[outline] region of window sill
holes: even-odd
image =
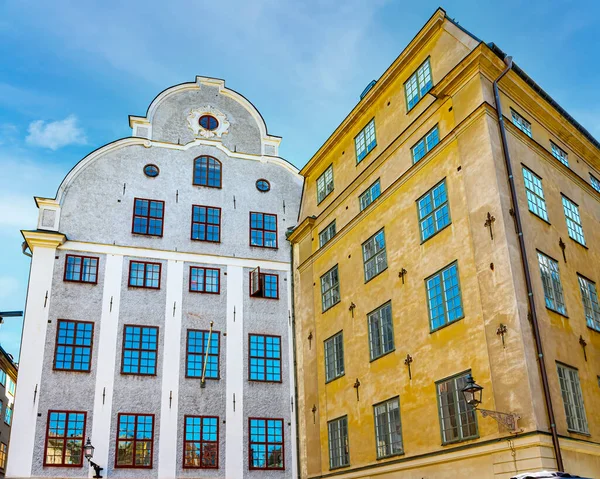
[[[542,217],[534,212],[530,210],[528,211],[534,216],[542,221],[548,225],[551,225],[551,223],[546,219]]]
[[[83,370],[65,369],[55,368],[53,367],[52,371],[56,372],[75,373],[83,373],[88,374],[91,372],[91,368],[90,370]]]
[[[377,144],[375,144],[359,161],[357,157],[357,161],[355,165],[357,167],[367,158],[372,151],[374,151],[377,146]],[[345,465],[344,467],[346,467]]]
[[[423,240],[422,240],[420,244],[422,245],[445,230],[452,225],[452,221],[451,220],[448,224],[443,227],[439,229],[434,233],[430,236]]]
[[[441,446],[451,446],[456,444],[479,439],[480,437],[481,436],[477,435],[475,436],[474,436],[463,438],[448,442],[443,442],[442,441]]]
[[[265,246],[253,244],[248,245],[251,247],[258,248],[267,249],[278,250],[278,246]]]
[[[445,328],[455,324],[464,319],[465,315],[463,314],[462,316],[437,328],[432,330],[430,330],[430,334],[432,334]]]
[[[277,297],[270,297],[258,296],[250,295],[250,298],[257,299],[274,300],[278,300],[281,298]]]
[[[570,236],[569,237],[570,239],[577,244],[582,247],[586,249],[587,250],[589,250],[589,248],[584,244],[575,239]]]
[[[593,436],[588,432],[582,432],[570,429],[567,428],[567,431],[572,434],[575,434],[583,436],[589,437]]]
[[[366,284],[368,283],[379,276],[388,269],[388,266],[387,266],[382,270],[380,271],[376,274],[370,278],[365,280],[364,284]]]
[[[593,327],[588,324],[587,323],[587,328],[593,331],[598,334],[600,334],[600,329],[597,329]]]
[[[338,466],[331,468],[330,466],[329,470],[332,471],[338,470],[351,467],[351,465],[350,464],[346,464],[344,465]]]
[[[326,380],[325,385],[326,383],[326,385],[335,381],[345,376],[345,372],[338,376],[329,380]]]
[[[65,278],[63,281],[65,282],[81,284],[97,285],[98,283],[96,280],[95,282],[89,281],[84,281],[68,279]]]
[[[132,231],[132,235],[139,236],[147,237],[162,238],[163,236],[163,234],[158,235],[154,234],[145,233],[137,232]]]
[[[377,461],[384,461],[384,460],[393,458],[400,457],[405,455],[405,452],[403,450],[402,452],[379,457],[376,458]]]
[[[337,305],[340,304],[341,300],[338,301],[330,306],[326,309],[322,310],[322,314],[328,311]]]
[[[201,376],[190,376],[186,374],[185,379],[199,380],[203,380]],[[206,380],[217,381],[221,379],[221,377],[210,377],[206,376],[205,379]]]
[[[374,358],[370,359],[370,361],[371,363],[390,354],[395,352],[397,350],[394,348]],[[387,457],[389,456],[384,456]]]
[[[564,313],[560,312],[554,309],[547,306],[546,305],[546,309],[554,313],[567,319],[569,319],[569,315],[568,317],[566,313]]]
[[[219,244],[221,243],[220,239],[218,240],[211,240],[196,238],[191,237],[190,240],[196,242],[203,242],[208,243]]]
[[[334,191],[334,189],[333,189],[319,201],[317,198],[317,206],[321,205]]]
[[[282,384],[282,380],[277,381],[271,380],[266,380],[254,379],[248,378],[248,381],[254,383],[269,383]]]
[[[218,295],[221,293],[219,292],[215,292],[201,291],[191,290],[190,288],[189,292],[192,293],[201,294]]]

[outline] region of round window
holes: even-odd
[[[151,177],[153,178],[158,176],[159,174],[159,169],[156,165],[150,164],[149,164],[144,167],[144,172],[146,176]]]
[[[257,189],[262,192],[266,192],[270,190],[270,184],[267,180],[263,179],[259,179],[258,181],[257,179],[256,185]]]
[[[200,117],[199,122],[201,127],[207,130],[211,131],[216,129],[218,125],[218,122],[216,118],[211,115],[204,115]]]

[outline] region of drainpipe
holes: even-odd
[[[504,155],[510,190],[513,210],[516,223],[523,270],[525,277],[534,338],[538,355],[545,402],[551,429],[552,439],[558,470],[563,471],[563,464],[550,392],[546,368],[544,360],[542,343],[536,310],[526,248],[523,235],[522,226],[510,157],[498,87],[498,83],[513,67],[512,57],[507,56],[503,59],[507,66],[497,79],[493,83],[493,87]]]

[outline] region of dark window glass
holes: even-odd
[[[209,468],[214,469],[218,468],[219,430],[219,418],[210,416],[185,416],[184,447],[184,468]]]
[[[220,290],[220,270],[218,269],[201,267],[190,267],[190,292],[198,292],[215,294],[219,294]]]
[[[193,184],[196,185],[217,188],[221,188],[221,173],[222,167],[220,162],[215,158],[207,156],[201,156],[194,161],[194,167]]]
[[[328,422],[328,435],[329,459],[330,469],[346,466],[350,464],[349,457],[348,430],[348,426],[347,417],[345,416]]]
[[[256,182],[256,186],[258,190],[262,192],[266,192],[270,190],[270,185],[268,181],[263,179],[261,179]]]
[[[156,165],[150,164],[149,164],[144,167],[144,172],[146,176],[151,177],[153,178],[158,176],[159,174],[159,169]]]
[[[281,338],[278,336],[254,335],[249,335],[250,347],[250,356],[249,379],[253,381],[281,382]]]
[[[215,130],[218,126],[218,120],[214,117],[211,115],[204,115],[200,117],[199,122],[200,126],[205,129],[210,131]]]
[[[220,233],[221,209],[213,207],[194,205],[192,213],[192,234],[191,239],[194,240],[212,242],[220,242]]]
[[[131,261],[130,263],[129,286],[136,287],[154,289],[160,289],[161,263],[152,263]]]
[[[464,373],[460,375],[437,383],[438,402],[442,437],[443,444],[474,438],[478,436],[476,414],[475,409],[468,405],[461,391],[466,384],[466,377],[469,373]]]
[[[205,378],[219,379],[219,352],[220,348],[219,341],[219,332],[213,331],[211,336],[209,331],[188,330],[187,335],[186,377],[201,378],[205,363],[206,365]]]
[[[250,469],[284,469],[284,454],[283,423],[283,419],[267,419],[249,418],[250,438]]]
[[[250,276],[251,289],[250,296],[274,299],[279,299],[278,290],[278,274],[260,273],[260,268],[256,268],[255,270],[251,271]]]
[[[98,257],[91,257],[72,255],[66,255],[64,280],[67,281],[91,283],[97,283]]]
[[[277,215],[264,213],[250,212],[250,245],[268,248],[277,248]]]
[[[93,332],[93,323],[87,322],[63,320],[59,320],[56,341],[55,351],[54,368],[59,370],[80,371],[90,371],[91,356]]]
[[[124,326],[124,332],[123,347],[122,374],[145,375],[156,375],[156,369],[158,342],[158,327],[130,326]]]
[[[154,427],[154,415],[130,414],[119,414],[118,419],[118,428],[116,450],[116,467],[152,468],[153,457]]]
[[[86,412],[59,411],[48,411],[48,421],[44,459],[44,466],[60,466],[81,467],[83,463],[83,444],[86,422]]]
[[[134,204],[133,228],[132,232],[136,234],[159,236],[163,235],[164,201],[141,199],[136,198]]]

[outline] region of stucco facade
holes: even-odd
[[[18,369],[11,356],[0,346],[0,477],[5,477],[5,474],[12,427],[12,419],[14,411],[14,403]]]
[[[440,8],[301,171],[305,181],[299,223],[289,240],[293,243],[297,359],[301,477],[442,479],[451,477],[508,478],[518,473],[557,468],[528,306],[527,293],[491,83],[507,67],[497,53],[447,18]],[[523,230],[552,403],[565,471],[588,477],[600,477],[600,324],[593,328],[586,318],[578,277],[600,284],[600,193],[590,182],[600,176],[600,149],[597,143],[513,69],[499,84]],[[448,379],[470,372],[484,389],[481,408],[519,414],[518,434],[511,434],[492,419],[475,412],[471,430],[450,439],[441,431],[441,417],[454,409],[453,404],[441,406],[440,401],[460,400],[461,394],[450,397]],[[565,365],[577,373],[588,427],[568,427],[557,369]],[[558,263],[567,313],[562,315],[546,307],[537,250]],[[444,201],[448,215],[433,235],[422,233],[421,200],[438,185],[445,185]],[[440,271],[444,289],[456,279],[452,307],[459,311],[441,327],[432,323],[433,280]],[[391,304],[390,343],[382,354],[374,354],[369,315],[385,304]],[[541,177],[549,220],[543,220],[530,212],[524,184],[523,165]],[[376,431],[374,407],[389,399],[400,407],[391,432],[397,449],[386,453],[390,438]],[[385,232],[384,266],[371,278],[365,276],[365,243],[379,231]],[[578,205],[586,246],[570,239],[561,197],[566,196]],[[409,107],[406,86],[422,66],[428,64],[431,82],[417,102]],[[324,357],[331,337],[343,332],[343,364],[341,368]],[[376,138],[363,158],[358,157],[361,134],[372,119]],[[322,295],[331,284],[322,278],[337,265],[339,303]],[[511,107],[532,123],[530,137],[512,123]],[[469,424],[465,403],[444,425]],[[569,154],[568,167],[552,155],[551,140]],[[364,193],[379,180],[380,192],[367,206]],[[319,235],[335,221],[335,234],[326,242]],[[444,290],[441,303],[447,316],[450,293]],[[326,170],[332,168],[332,185],[317,190],[327,182]],[[336,432],[346,420],[347,435]],[[455,277],[444,276],[454,264]]]
[[[90,438],[95,448],[93,460],[104,468],[103,477],[143,478],[206,477],[294,477],[296,472],[294,404],[294,373],[291,356],[290,248],[285,232],[297,222],[302,180],[295,168],[277,155],[280,138],[269,135],[262,117],[251,103],[220,80],[198,77],[195,82],[168,88],[152,102],[145,117],[129,117],[134,136],[107,145],[91,153],[73,168],[60,186],[55,199],[35,198],[41,213],[37,230],[22,232],[33,254],[22,345],[22,379],[16,391],[24,406],[15,409],[15,445],[9,454],[7,478],[84,477],[94,475],[85,459],[48,458],[48,444],[61,427],[48,423],[50,410],[85,414],[84,439]],[[93,324],[89,372],[57,368],[58,328],[66,320]],[[279,336],[280,376],[278,381],[258,381],[249,370],[249,335]],[[149,374],[132,373],[124,350],[131,339],[125,338],[125,331],[135,327],[156,330],[156,356]],[[207,336],[212,329],[211,341],[218,341],[218,376],[206,372],[212,350],[206,342],[198,360],[205,379],[188,371],[188,331],[205,331]],[[137,198],[163,202],[160,234],[141,234],[135,221]],[[218,241],[192,235],[193,204],[220,210]],[[250,235],[251,211],[275,216],[277,239],[260,245]],[[117,445],[117,437],[128,439],[120,414],[143,415],[152,427],[152,434],[133,432],[135,455],[127,444]],[[184,427],[188,416],[217,418],[217,441],[205,455],[203,441],[214,441],[207,432],[196,436]],[[68,256],[96,258],[98,271],[93,281],[73,281],[73,272],[67,268]],[[260,272],[278,280],[277,298],[251,296],[250,278],[260,266]],[[262,441],[259,432],[249,435],[250,418],[274,419],[281,433]],[[152,263],[161,269],[157,280],[132,281],[132,263]],[[213,289],[191,276],[193,268],[218,269],[218,287]],[[220,166],[220,181],[211,183],[197,159],[206,158]],[[268,452],[261,453],[260,445],[251,450],[250,441],[269,442]],[[194,443],[191,452],[184,456],[184,438]],[[267,180],[269,191],[258,190],[257,180]],[[147,164],[156,167],[149,176],[144,172]],[[79,443],[69,453],[79,456]],[[60,456],[62,445],[51,450]]]

